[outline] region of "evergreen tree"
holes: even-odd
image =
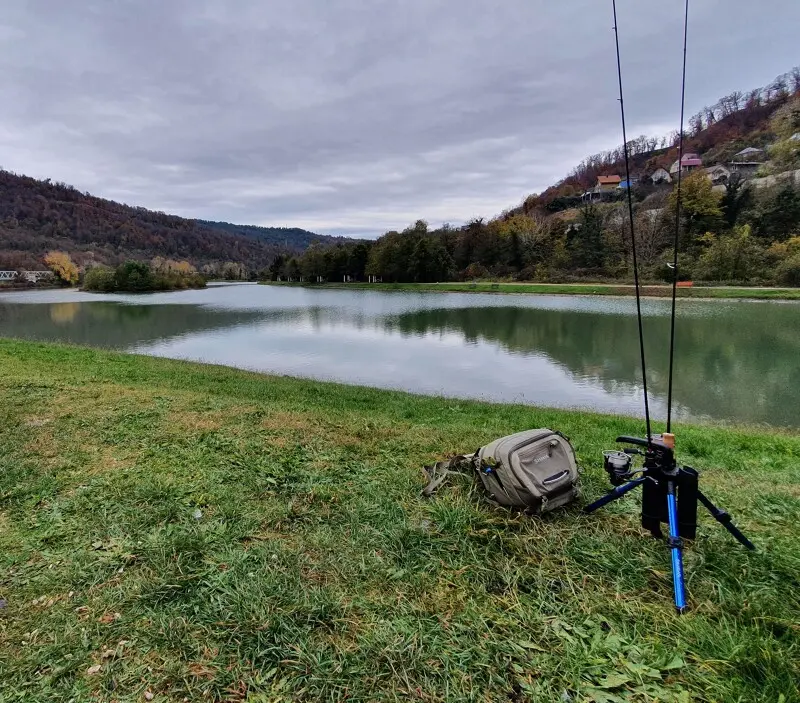
[[[603,235],[603,220],[595,205],[590,204],[582,208],[579,219],[568,231],[568,249],[573,266],[577,268],[597,269],[603,266],[605,251],[605,245]]]

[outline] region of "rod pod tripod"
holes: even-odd
[[[699,473],[691,467],[678,467],[674,454],[674,434],[653,435],[649,440],[628,436],[617,437],[616,441],[645,448],[626,447],[623,451],[604,451],[604,466],[614,487],[609,493],[584,508],[584,512],[591,513],[603,506],[618,499],[639,486],[643,488],[641,523],[656,538],[663,538],[662,523],[669,525],[667,543],[671,551],[675,608],[680,614],[686,610],[686,597],[683,566],[683,539],[693,540],[696,536],[698,500],[727,531],[747,549],[755,550],[754,546],[732,522],[730,515],[713,504],[699,489]],[[642,470],[633,470],[632,455],[644,456]]]

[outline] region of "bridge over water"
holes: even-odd
[[[41,280],[49,279],[53,277],[53,273],[49,270],[45,271],[24,271],[20,272],[13,270],[0,270],[0,281],[12,281],[20,277],[29,282],[36,283]]]

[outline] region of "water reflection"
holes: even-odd
[[[641,414],[642,398],[634,302],[628,299],[387,293],[236,286],[149,296],[94,296],[59,290],[0,296],[0,335],[126,349],[149,354],[206,361],[245,368],[430,393]],[[795,426],[800,425],[800,305],[750,302],[681,301],[676,358],[675,397],[680,415]],[[645,302],[645,323],[652,404],[655,414],[664,416],[669,303],[650,299]]]
[[[150,341],[171,339],[193,333],[204,332],[251,324],[264,317],[265,313],[254,311],[221,311],[199,306],[179,305],[123,305],[107,302],[86,303],[69,302],[37,305],[23,304],[0,304],[0,334],[7,337],[18,337],[42,341],[61,341],[75,344],[123,349]]]
[[[682,315],[678,326],[674,397],[691,415],[790,425],[800,425],[800,311],[796,305],[749,303],[701,303],[699,308],[693,300],[687,315]],[[386,327],[404,335],[459,334],[469,343],[493,343],[514,354],[543,354],[570,371],[576,378],[599,381],[608,393],[618,393],[620,386],[639,387],[641,370],[635,317],[515,307],[432,309],[405,313],[385,320]],[[667,388],[669,317],[649,316],[644,321],[649,390],[656,397],[666,398]],[[705,306],[706,315],[696,315]]]

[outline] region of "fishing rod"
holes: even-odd
[[[678,257],[681,222],[681,212],[682,200],[681,195],[684,132],[686,70],[688,27],[689,0],[685,0],[683,50],[680,117],[678,151],[678,167],[676,189],[676,212],[672,266],[673,280],[671,302],[668,387],[666,433],[671,432],[675,335],[676,304],[678,276]]]
[[[646,437],[651,437],[651,425],[647,384],[646,364],[641,306],[641,300],[633,209],[633,202],[628,141],[627,141],[620,48],[617,20],[616,0],[612,0],[617,67],[619,90],[619,99],[623,139],[623,145],[627,191],[627,200],[630,230],[632,258],[634,277],[641,365],[646,429]]]
[[[678,167],[676,221],[673,252],[673,283],[671,307],[668,395],[666,433],[652,435],[647,386],[646,365],[642,319],[629,155],[626,131],[616,0],[612,0],[621,116],[627,189],[627,197],[637,309],[637,317],[643,382],[646,437],[618,436],[615,441],[630,445],[622,450],[608,450],[604,452],[604,468],[613,487],[609,493],[583,509],[589,514],[609,503],[617,500],[636,488],[642,487],[641,525],[657,538],[663,538],[661,524],[668,524],[667,544],[671,551],[674,601],[677,613],[684,613],[687,607],[683,562],[683,540],[696,537],[698,502],[746,548],[754,550],[754,545],[732,524],[730,516],[711,502],[699,489],[699,473],[691,467],[678,465],[675,456],[675,437],[671,432],[671,414],[673,379],[676,305],[678,272],[677,266],[680,230],[681,175],[683,151],[687,44],[688,36],[689,0],[685,0]],[[633,462],[635,456],[643,456],[642,468],[635,468]]]

